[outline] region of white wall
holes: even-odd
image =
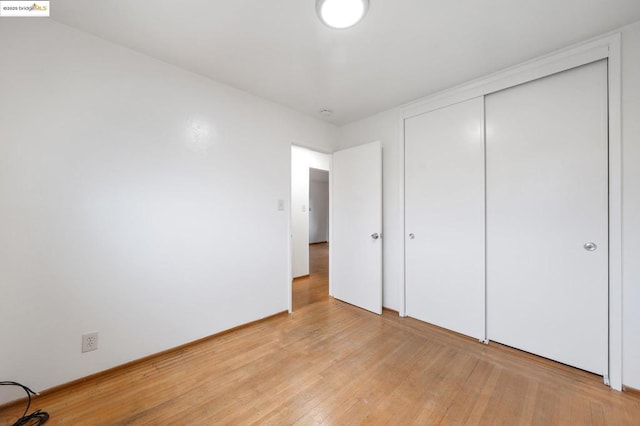
[[[623,172],[623,338],[623,383],[640,390],[640,22],[624,29],[622,36],[622,104]]]
[[[329,182],[325,180],[317,180],[310,178],[309,189],[309,242],[314,243],[329,242]]]
[[[400,278],[403,266],[402,252],[404,243],[401,226],[400,207],[401,200],[400,196],[399,147],[399,126],[400,122],[398,110],[393,109],[339,128],[339,150],[379,140],[382,144],[383,170],[383,307],[400,311],[400,292],[402,288]]]
[[[331,155],[318,152],[297,146],[291,146],[291,201],[292,249],[292,273],[293,277],[309,275],[309,215],[308,211],[309,203],[309,167],[329,171],[331,163]]]
[[[39,391],[287,309],[289,266],[288,244],[290,156],[292,142],[331,152],[336,127],[45,19],[4,19],[0,25],[0,272],[0,378],[19,381]],[[98,330],[101,345],[96,352],[80,354],[81,333]],[[0,403],[24,395],[2,388]],[[284,211],[278,211],[278,198],[287,201]]]
[[[623,291],[624,298],[623,337],[623,383],[640,390],[640,118],[640,22],[622,29],[623,151]],[[402,251],[403,237],[401,228],[399,183],[400,171],[398,160],[400,142],[398,109],[393,109],[339,128],[339,149],[381,139],[383,145],[384,241],[384,306],[397,310],[402,283],[399,278],[402,266]]]

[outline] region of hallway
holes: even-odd
[[[293,310],[295,311],[305,306],[329,299],[328,298],[328,288],[329,260],[328,243],[319,243],[309,245],[309,264],[310,276],[295,278],[292,285],[293,290],[292,299]]]

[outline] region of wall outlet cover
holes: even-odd
[[[98,349],[98,332],[87,333],[82,335],[82,345],[81,349],[82,353],[93,351]]]

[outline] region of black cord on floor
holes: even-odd
[[[32,413],[27,415],[31,404],[31,395],[37,395],[37,393],[33,391],[29,388],[19,383],[11,381],[1,381],[0,385],[7,386],[16,386],[22,388],[26,393],[28,398],[27,405],[23,414],[21,418],[16,421],[12,426],[35,426],[44,424],[49,418],[49,414],[40,410],[39,409]]]

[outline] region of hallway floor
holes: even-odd
[[[294,279],[293,284],[293,309],[294,311],[308,305],[327,300],[328,296],[329,253],[328,243],[319,243],[309,245],[309,261],[310,275],[306,277],[302,277]]]

